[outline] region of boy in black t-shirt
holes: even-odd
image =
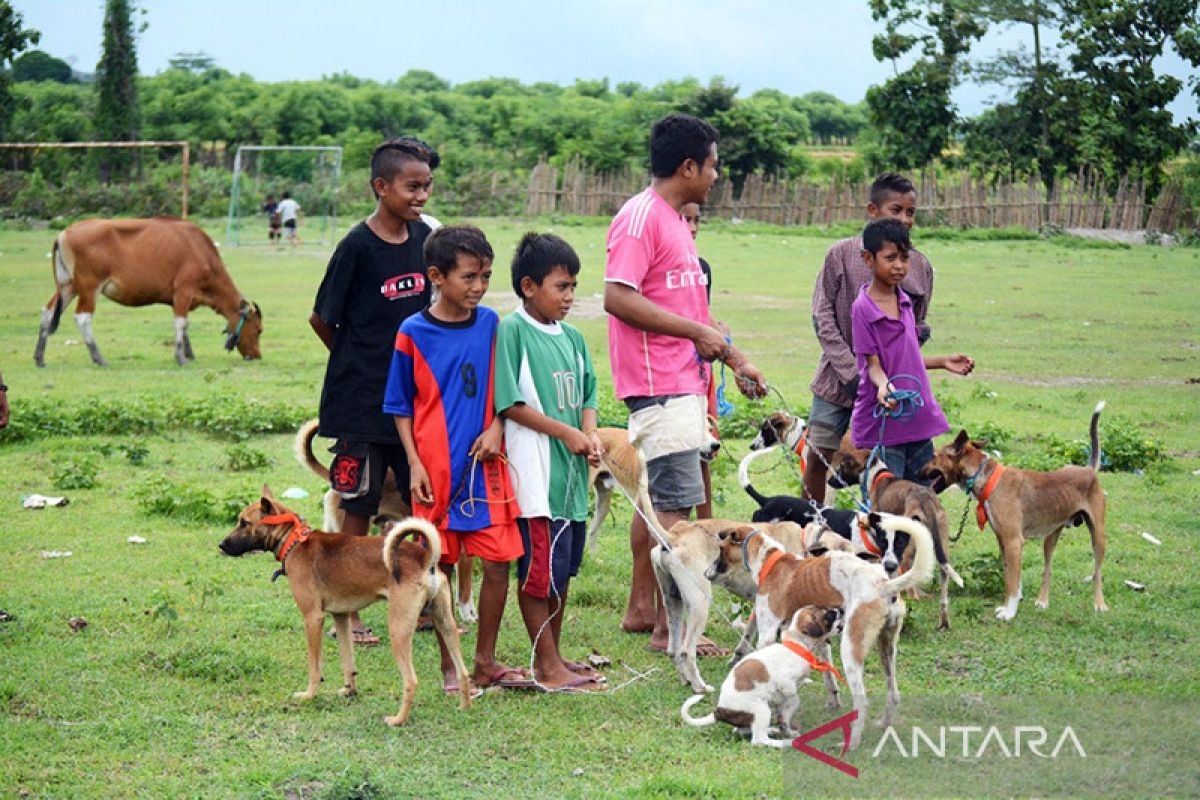
[[[337,246],[318,291],[309,323],[330,352],[320,403],[320,435],[337,440],[330,478],[332,488],[342,496],[341,507],[345,513],[342,533],[366,536],[372,517],[377,513],[388,468],[394,473],[396,485],[407,498],[409,487],[409,467],[392,418],[381,410],[396,334],[402,320],[428,306],[431,295],[423,255],[424,242],[431,230],[421,216],[431,191],[432,173],[441,160],[435,150],[417,138],[405,137],[385,142],[375,149],[371,159],[371,186],[378,204],[367,220],[354,226]],[[355,644],[379,644],[379,640],[354,613],[351,620]]]

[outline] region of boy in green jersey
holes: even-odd
[[[598,463],[603,450],[594,433],[597,424],[595,375],[585,341],[577,329],[563,322],[573,303],[580,261],[568,243],[555,235],[527,233],[518,244],[512,266],[512,285],[524,305],[501,322],[497,336],[495,368],[495,408],[505,421],[505,445],[520,510],[518,521],[526,554],[518,560],[519,606],[534,648],[534,677],[546,690],[575,692],[603,690],[603,676],[585,663],[563,660],[558,649],[570,578],[578,573],[586,537],[588,466]]]

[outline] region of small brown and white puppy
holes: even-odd
[[[596,495],[595,511],[588,527],[587,536],[589,549],[594,552],[598,538],[598,533],[609,513],[614,490],[619,483],[627,496],[638,499],[639,505],[649,518],[654,516],[648,494],[643,499],[640,486],[647,481],[645,474],[645,463],[638,450],[629,442],[627,430],[622,428],[601,427],[595,431],[604,449],[601,465],[597,467],[590,467],[588,484]],[[709,431],[706,444],[706,450],[710,457],[716,455],[722,445],[713,432],[716,428],[716,420],[709,415]]]
[[[782,634],[782,640],[754,652],[738,663],[728,674],[722,684],[716,710],[698,719],[689,714],[690,708],[703,699],[704,694],[696,694],[683,703],[680,714],[684,722],[692,727],[705,727],[720,721],[751,733],[751,744],[787,748],[796,734],[791,722],[800,705],[797,688],[815,666],[827,671],[831,666],[816,659],[815,652],[824,649],[830,637],[842,630],[842,610],[809,605],[797,610]],[[773,739],[768,732],[775,716],[786,739]]]
[[[929,487],[907,480],[897,479],[880,459],[872,465],[868,477],[871,508],[879,513],[905,516],[921,522],[932,534],[935,557],[939,565],[940,619],[939,630],[950,630],[948,585],[951,580],[962,589],[964,582],[948,560],[949,537],[947,515],[936,493]],[[883,566],[892,576],[898,568],[907,569],[914,557],[909,538],[901,533],[892,539],[881,544]]]
[[[399,713],[384,720],[390,726],[404,725],[410,714],[418,681],[412,663],[412,642],[421,610],[428,604],[435,625],[453,661],[460,690],[460,710],[470,707],[470,679],[464,663],[447,580],[437,567],[442,549],[437,529],[425,520],[411,517],[391,525],[384,537],[347,536],[308,529],[296,514],[277,501],[264,484],[261,498],[241,511],[237,525],[218,546],[225,555],[237,556],[256,551],[271,551],[279,561],[304,620],[308,658],[308,687],[294,696],[300,700],[315,698],[321,678],[324,614],[333,615],[343,676],[342,696],[347,697],[357,694],[353,647],[349,622],[350,614],[384,598],[388,601],[388,627],[393,653],[404,683]]]
[[[313,418],[301,425],[295,437],[293,451],[297,461],[328,484],[330,475],[328,467],[317,460],[312,447],[313,439],[318,435],[319,419]],[[457,605],[460,617],[465,624],[477,622],[478,614],[473,601],[473,571],[474,559],[464,553],[456,566],[457,582]],[[395,475],[389,471],[385,478],[378,512],[371,522],[381,526],[390,521],[397,521],[408,517],[412,510],[395,484]],[[340,506],[340,495],[330,487],[325,492],[323,498],[323,518],[322,529],[331,533],[341,532],[345,515]]]
[[[852,726],[850,748],[858,747],[867,714],[867,700],[864,683],[864,663],[867,652],[878,642],[888,689],[888,701],[881,725],[890,726],[900,699],[896,679],[896,648],[906,609],[899,593],[922,584],[931,577],[935,561],[930,533],[920,522],[902,517],[890,516],[881,519],[880,525],[909,533],[917,549],[911,570],[890,580],[880,565],[869,563],[847,553],[834,552],[825,556],[802,559],[787,553],[781,544],[760,530],[748,525],[720,534],[720,554],[708,571],[714,578],[740,562],[754,578],[758,586],[755,602],[759,649],[774,641],[781,625],[805,605],[843,608],[846,621],[840,647],[842,665],[858,716]],[[828,689],[833,679],[826,679]]]
[[[744,600],[752,600],[758,590],[753,576],[739,564],[711,578],[705,573],[720,554],[719,535],[747,526],[746,522],[720,519],[702,519],[677,522],[666,534],[669,549],[657,544],[651,550],[650,557],[664,602],[669,634],[667,654],[674,662],[680,678],[697,693],[710,692],[713,687],[704,681],[699,671],[696,652],[699,640],[706,627],[712,603],[712,584],[717,584]],[[792,522],[759,523],[753,526],[766,532],[792,552],[803,555],[811,548],[837,549],[851,546],[833,531],[814,525],[804,528]],[[752,641],[756,631],[755,622],[751,617],[743,634],[743,641]]]
[[[971,440],[964,429],[951,444],[939,448],[925,470],[925,476],[961,486],[982,508],[977,511],[980,528],[989,523],[995,533],[1003,559],[1006,595],[1005,604],[996,609],[996,618],[1005,621],[1014,619],[1022,595],[1021,574],[1021,553],[1025,541],[1042,539],[1044,560],[1041,584],[1036,607],[1048,608],[1052,556],[1063,528],[1086,524],[1090,533],[1094,564],[1092,578],[1094,610],[1098,612],[1106,611],[1101,570],[1106,548],[1106,497],[1098,477],[1101,453],[1097,423],[1105,404],[1102,400],[1094,409],[1089,428],[1091,455],[1086,466],[1067,466],[1053,472],[1045,472],[1005,467],[984,452],[985,442]]]

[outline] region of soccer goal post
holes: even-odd
[[[343,147],[339,146],[289,146],[243,145],[236,150],[232,178],[226,240],[232,246],[269,243],[270,220],[266,205],[269,199],[278,203],[286,191],[301,206],[298,231],[301,241],[329,244],[336,234],[338,189],[340,182]]]

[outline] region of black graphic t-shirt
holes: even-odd
[[[408,223],[409,240],[399,246],[380,239],[363,221],[353,227],[340,243],[331,258],[314,302],[314,312],[336,331],[329,358],[320,403],[320,435],[329,437],[391,443],[399,442],[392,417],[382,412],[382,403],[397,332],[401,321],[429,305],[431,293],[423,258],[423,245],[431,230],[424,222]]]

